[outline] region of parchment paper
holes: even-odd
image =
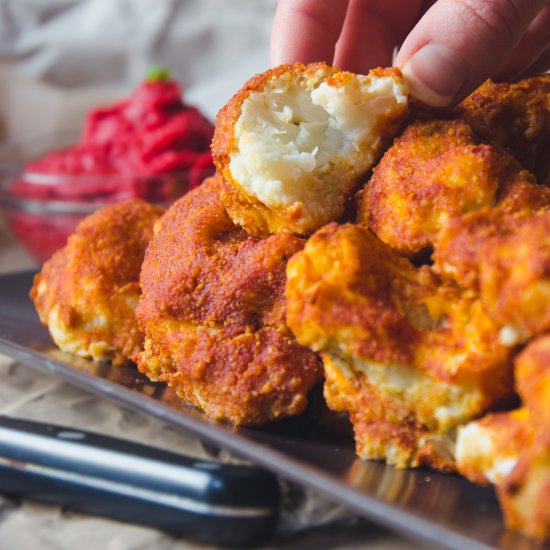
[[[196,437],[180,433],[152,418],[125,409],[75,388],[0,355],[0,414],[54,423],[88,430],[149,444],[183,454],[211,459],[212,455]],[[111,550],[135,550],[148,548],[172,550],[191,548],[216,548],[209,545],[200,545],[194,541],[179,540],[155,530],[90,516],[51,505],[21,501],[0,494],[0,549],[62,549],[95,550],[99,548]],[[338,548],[354,550],[360,548],[410,550],[416,546],[362,520],[339,505],[333,503],[308,490],[281,480],[283,499],[282,516],[277,535],[262,548],[269,549]],[[239,460],[223,452],[221,457],[230,460]]]

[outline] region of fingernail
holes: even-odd
[[[402,67],[402,72],[409,84],[411,95],[425,104],[434,107],[443,107],[449,105],[460,90],[466,80],[468,68],[464,61],[453,52],[441,44],[429,43],[416,52]]]

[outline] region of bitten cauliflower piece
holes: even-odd
[[[303,65],[298,63],[278,67],[252,78],[218,114],[212,149],[215,165],[226,182],[222,200],[234,222],[240,225],[251,235],[262,236],[278,232],[308,235],[326,223],[339,218],[350,195],[379,157],[387,140],[395,134],[408,108],[408,88],[398,69],[375,69],[365,76],[342,71],[322,63]]]

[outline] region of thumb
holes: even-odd
[[[411,94],[427,105],[435,107],[444,107],[460,100],[471,92],[500,67],[520,40],[530,23],[548,2],[547,0],[438,0],[425,14],[408,36],[401,48],[396,59],[396,64],[400,66],[411,87]]]

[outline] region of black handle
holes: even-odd
[[[59,504],[95,514],[158,528],[170,533],[230,546],[249,546],[265,541],[276,526],[279,501],[279,486],[275,476],[256,466],[235,465],[197,459],[123,440],[70,428],[0,416],[0,491]]]

